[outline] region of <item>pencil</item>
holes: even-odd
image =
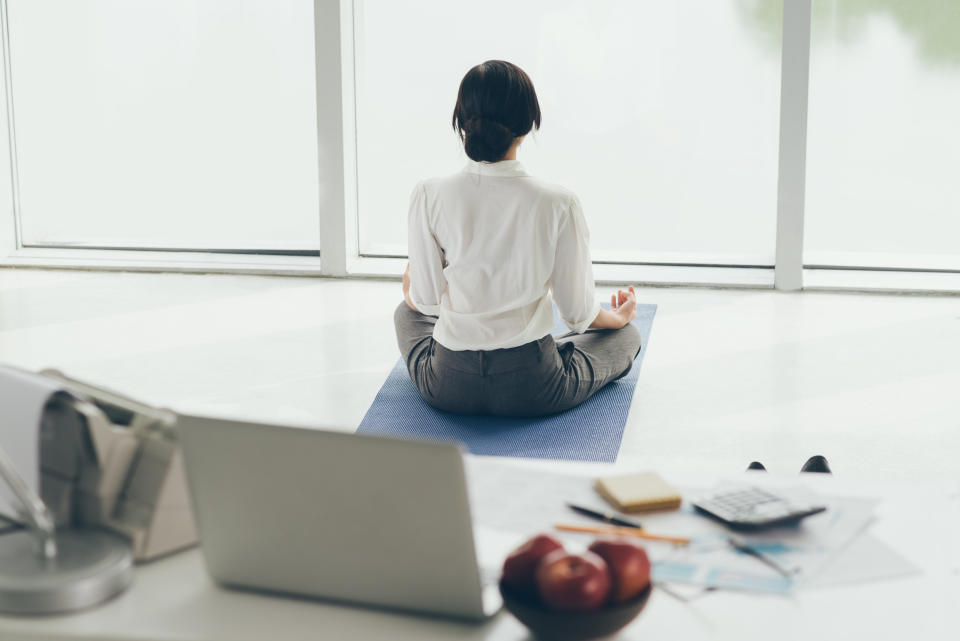
[[[640,538],[644,539],[668,542],[680,545],[686,545],[690,543],[690,539],[685,537],[679,537],[651,534],[642,529],[628,527],[612,526],[588,526],[561,524],[556,524],[555,529],[562,531],[591,533],[598,534],[609,534],[619,536]]]

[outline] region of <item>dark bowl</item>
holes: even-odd
[[[539,639],[553,641],[579,641],[607,636],[621,629],[638,616],[646,604],[652,591],[652,583],[634,598],[624,603],[607,605],[598,610],[582,612],[550,610],[540,602],[518,594],[500,583],[500,589],[505,608],[526,626]]]

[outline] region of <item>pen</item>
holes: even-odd
[[[753,556],[759,560],[783,575],[789,577],[799,571],[797,568],[792,570],[785,568],[770,557],[759,550],[738,538],[733,536],[728,536],[728,543],[737,550],[749,555]]]
[[[555,529],[562,531],[601,534],[606,534],[625,537],[631,537],[672,543],[678,545],[686,545],[690,543],[690,539],[685,537],[678,537],[652,534],[638,528],[633,527],[613,526],[602,525],[600,526],[587,526],[564,524],[555,524]]]
[[[618,526],[642,529],[642,525],[638,522],[621,518],[610,512],[601,512],[573,504],[567,503],[567,506],[572,510],[578,513],[594,519],[606,522]]]

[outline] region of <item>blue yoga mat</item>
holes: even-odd
[[[611,462],[616,460],[643,357],[646,351],[657,305],[638,305],[638,316],[633,322],[641,333],[642,347],[629,374],[609,384],[579,406],[560,414],[539,418],[512,418],[462,415],[434,409],[422,399],[412,382],[402,359],[394,367],[357,430],[360,434],[378,434],[426,440],[459,441],[473,454],[516,457]],[[568,331],[554,310],[555,336]]]

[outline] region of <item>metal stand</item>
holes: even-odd
[[[20,504],[20,518],[25,522],[25,529],[0,535],[0,612],[14,614],[47,614],[68,612],[96,605],[122,592],[133,580],[133,564],[131,545],[119,536],[96,530],[69,529],[56,531],[46,506],[18,473],[4,451],[0,447],[0,476],[13,491]]]

